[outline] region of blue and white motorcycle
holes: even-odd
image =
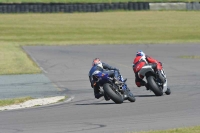
[[[109,77],[108,74],[104,73],[103,73],[100,71],[97,70],[92,73],[92,77],[95,82],[94,81],[94,85],[98,84],[103,92],[105,98],[105,96],[113,100],[116,104],[120,104],[123,103],[124,100],[129,100],[131,102],[135,102],[135,97],[131,92],[129,88],[127,86],[126,81],[124,81],[122,76],[120,74],[118,78],[118,80],[122,82],[118,83],[116,83],[114,78],[113,77]]]

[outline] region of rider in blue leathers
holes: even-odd
[[[105,98],[105,100],[109,100],[109,98],[106,98],[104,94],[101,91],[100,93],[100,88],[98,84],[94,85],[95,79],[93,79],[92,74],[93,72],[97,70],[107,74],[111,77],[114,77],[114,79],[116,83],[118,83],[122,82],[118,80],[118,77],[121,76],[119,72],[119,69],[116,68],[108,65],[109,64],[104,63],[103,64],[99,58],[95,58],[92,63],[92,67],[89,72],[89,78],[91,85],[91,86],[94,90],[94,94],[95,98],[99,99],[100,97],[104,96]]]

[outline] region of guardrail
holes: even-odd
[[[47,13],[62,12],[67,13],[80,12],[100,12],[110,10],[200,10],[200,3],[198,2],[184,3],[158,3],[140,2],[130,2],[126,3],[76,3],[72,4],[66,3],[0,3],[0,13]]]

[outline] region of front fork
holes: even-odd
[[[167,78],[166,81],[163,85],[163,92],[166,92],[167,90]]]
[[[162,88],[162,90],[164,94],[167,90],[167,80],[166,75],[163,75],[164,79],[165,77],[165,82],[163,83],[159,78],[158,74],[157,76],[156,74],[156,79],[160,80],[158,82],[157,80],[157,84]]]

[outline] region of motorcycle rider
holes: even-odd
[[[105,97],[105,100],[111,100],[103,94],[100,90],[100,88],[97,82],[97,84],[93,84],[95,83],[95,79],[93,78],[92,73],[93,72],[97,70],[107,74],[111,77],[115,77],[114,78],[116,84],[120,84],[122,82],[118,80],[118,77],[121,76],[119,72],[119,69],[118,69],[107,64],[102,62],[101,61],[99,58],[95,58],[92,63],[92,67],[89,72],[89,78],[91,85],[91,86],[94,90],[94,95],[96,99],[98,99],[103,96]]]
[[[133,70],[135,74],[135,83],[137,86],[138,87],[145,86],[148,91],[149,89],[148,85],[143,79],[144,77],[140,75],[138,75],[138,73],[142,67],[148,64],[149,65],[151,65],[154,70],[158,72],[159,77],[162,81],[164,84],[165,80],[162,75],[160,70],[162,69],[162,63],[151,57],[147,55],[142,51],[141,50],[136,53],[136,57],[134,58],[132,66],[133,68]]]

